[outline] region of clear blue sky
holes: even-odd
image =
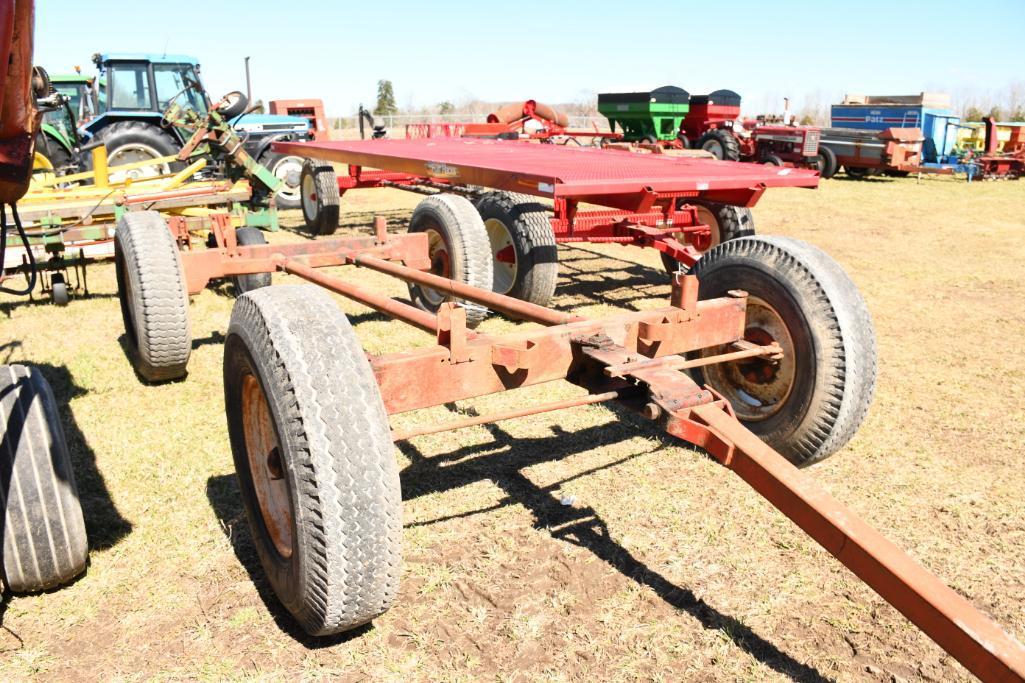
[[[80,0],[39,0],[36,21],[36,62],[57,73],[78,65],[91,74],[93,52],[134,51],[194,54],[200,61],[211,94],[244,88],[243,56],[250,55],[257,98],[321,97],[331,115],[350,114],[359,103],[373,104],[377,79],[391,79],[400,107],[476,98],[493,101],[533,98],[549,102],[578,101],[600,91],[643,90],[671,83],[698,94],[725,87],[743,94],[748,112],[777,110],[786,94],[799,103],[809,94],[828,104],[844,93],[909,94],[925,90],[984,95],[1025,81],[1025,2],[1014,0],[983,2],[920,1],[860,2],[674,2],[667,0],[637,2],[485,1],[297,2],[263,0],[194,2],[181,0],[172,4],[150,0],[91,2]]]

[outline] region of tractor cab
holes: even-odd
[[[166,157],[176,155],[186,141],[187,131],[167,124],[163,114],[173,105],[196,112],[200,118],[205,117],[213,103],[201,81],[199,63],[195,58],[183,55],[118,54],[94,54],[93,59],[99,72],[93,83],[93,99],[96,115],[82,126],[86,136],[102,140],[107,148],[109,166],[138,164],[149,159],[155,160],[152,166],[137,167],[131,172],[140,176],[169,173],[179,165]],[[310,140],[311,133],[308,121],[299,117],[244,112],[230,122],[241,135],[245,151],[285,183],[275,198],[279,209],[299,208],[299,177],[303,159],[277,154],[271,150],[272,142]]]

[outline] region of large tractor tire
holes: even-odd
[[[307,229],[314,235],[331,235],[339,228],[340,198],[337,176],[333,168],[329,163],[308,158],[303,164],[300,183],[301,197],[301,206]]]
[[[192,343],[188,312],[188,293],[178,246],[165,221],[157,211],[127,212],[117,223],[115,231],[115,262],[119,297],[129,351],[137,372],[145,381],[156,382],[178,379],[185,375]]]
[[[15,592],[41,591],[66,583],[85,570],[88,548],[84,520],[67,447],[53,395],[48,383],[37,369],[19,365],[2,365],[0,369],[0,537],[0,576],[7,588]]]
[[[558,255],[554,232],[551,226],[549,210],[530,196],[490,191],[477,201],[476,206],[487,232],[493,261],[493,291],[543,306],[547,305],[554,294],[558,273]]]
[[[272,284],[272,272],[241,275],[233,277],[232,282],[237,296]],[[268,244],[262,231],[252,227],[239,227],[235,232],[237,244],[241,246],[260,246]]]
[[[723,242],[754,235],[755,231],[754,219],[750,209],[727,204],[697,200],[680,199],[678,205],[689,204],[696,206],[699,222],[709,226],[711,233],[708,245],[705,249],[698,249],[699,253],[703,254]],[[681,269],[681,264],[663,252],[661,258],[666,271],[672,273]],[[678,241],[685,242],[684,232],[673,234]]]
[[[238,298],[233,309],[224,350],[225,407],[232,450],[243,503],[259,560],[277,597],[307,632],[318,637],[351,629],[367,623],[390,608],[397,594],[400,579],[402,526],[400,481],[387,416],[373,372],[349,322],[323,289],[304,285],[264,288]]]
[[[836,156],[832,149],[820,145],[818,154],[816,160],[819,173],[821,178],[826,179],[832,178],[839,168]]]
[[[169,133],[154,125],[140,121],[121,121],[112,124],[102,130],[99,135],[107,151],[109,168],[177,154],[180,148],[178,141]],[[183,165],[179,162],[162,162],[123,172],[111,171],[110,180],[120,181],[125,178],[142,179],[170,173],[181,169]]]
[[[56,140],[40,131],[36,134],[35,143],[35,153],[47,162],[41,166],[46,170],[59,175],[66,172],[74,163],[74,158],[71,152]],[[49,167],[45,168],[47,163]]]
[[[423,199],[414,210],[408,228],[409,233],[426,232],[428,240],[428,255],[431,261],[431,273],[490,291],[493,283],[493,262],[490,242],[481,216],[471,202],[463,197],[451,194],[436,194]],[[468,327],[476,327],[487,316],[487,308],[479,304],[455,298],[428,287],[410,283],[409,290],[412,301],[422,309],[434,313],[447,301],[457,301],[465,307]]]
[[[275,201],[277,209],[288,210],[300,208],[302,203],[301,188],[301,178],[304,162],[304,158],[293,155],[284,155],[269,151],[260,156],[259,163],[269,170],[273,175],[283,182],[284,186],[275,195]]]
[[[872,322],[861,294],[840,266],[825,253],[806,243],[785,237],[748,237],[723,243],[704,255],[690,271],[699,277],[701,298],[719,297],[736,288],[748,292],[745,340],[759,344],[777,343],[783,348],[783,360],[753,359],[707,366],[693,371],[698,384],[708,384],[730,401],[740,422],[800,468],[821,461],[841,448],[851,439],[865,417],[873,396],[876,376],[876,347]],[[700,352],[704,355],[723,352],[721,348]]]
[[[722,128],[707,131],[700,137],[697,143],[697,148],[707,151],[720,160],[736,161],[740,161],[740,150],[738,141],[730,131]]]

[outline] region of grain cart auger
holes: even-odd
[[[118,246],[134,286],[121,289],[123,309],[144,315],[124,318],[134,351],[170,379],[184,376],[191,342],[186,300],[211,278],[281,271],[318,285],[268,286],[248,292],[235,302],[225,341],[223,373],[227,424],[244,507],[260,561],[278,598],[309,634],[324,635],[355,628],[386,612],[396,598],[401,571],[402,505],[394,441],[522,416],[608,401],[635,412],[669,435],[698,446],[745,481],[975,674],[987,680],[1023,680],[1025,649],[980,612],[797,470],[842,449],[860,425],[873,394],[876,370],[874,334],[865,303],[843,270],[825,254],[805,242],[779,237],[744,237],[712,247],[687,274],[675,273],[669,306],[593,320],[493,292],[486,281],[474,287],[462,270],[452,279],[430,273],[426,232],[388,235],[384,218],[376,218],[374,235],[282,245],[221,247],[180,253],[170,232],[156,229],[159,216],[140,212],[118,226]],[[389,415],[563,379],[585,390],[576,398],[402,432],[390,430]],[[324,290],[336,293],[434,335],[436,345],[368,358],[349,321]],[[368,269],[407,282],[413,295],[428,288],[445,300],[433,313],[316,269],[340,265]],[[436,223],[479,223],[481,219],[467,198],[433,195],[423,200]],[[498,336],[467,329],[470,312],[484,308],[533,324]]]
[[[46,590],[77,577],[86,567],[88,549],[84,521],[57,406],[50,386],[39,369],[20,365],[0,365],[0,577],[5,589],[22,592]],[[39,117],[34,101],[50,89],[44,74],[32,70],[34,3],[28,0],[1,0],[0,5],[0,63],[6,65],[5,79],[0,80],[0,259],[2,264],[10,217],[22,240],[26,240],[15,205],[28,189]],[[3,286],[3,272],[0,268],[0,290],[11,291]]]

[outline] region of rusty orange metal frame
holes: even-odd
[[[423,272],[429,267],[422,234],[387,236],[382,218],[377,220],[374,236],[289,245],[238,247],[229,226],[217,231],[219,248],[182,254],[191,293],[212,277],[275,271],[289,272],[437,335],[435,346],[371,358],[371,364],[389,415],[555,380],[566,380],[589,391],[584,397],[458,421],[446,427],[456,428],[569,407],[613,400],[656,424],[667,433],[704,449],[719,463],[733,471],[974,674],[987,681],[1025,681],[1025,647],[834,498],[737,421],[728,402],[678,370],[689,362],[680,357],[693,350],[727,346],[718,360],[780,353],[775,346],[758,347],[743,341],[747,294],[738,290],[723,298],[699,301],[696,277],[676,273],[669,307],[592,320],[552,310]],[[497,336],[467,331],[464,307],[446,302],[435,315],[321,272],[316,267],[343,265],[367,268],[439,290],[543,326]],[[397,439],[440,430],[435,427],[392,435]]]

